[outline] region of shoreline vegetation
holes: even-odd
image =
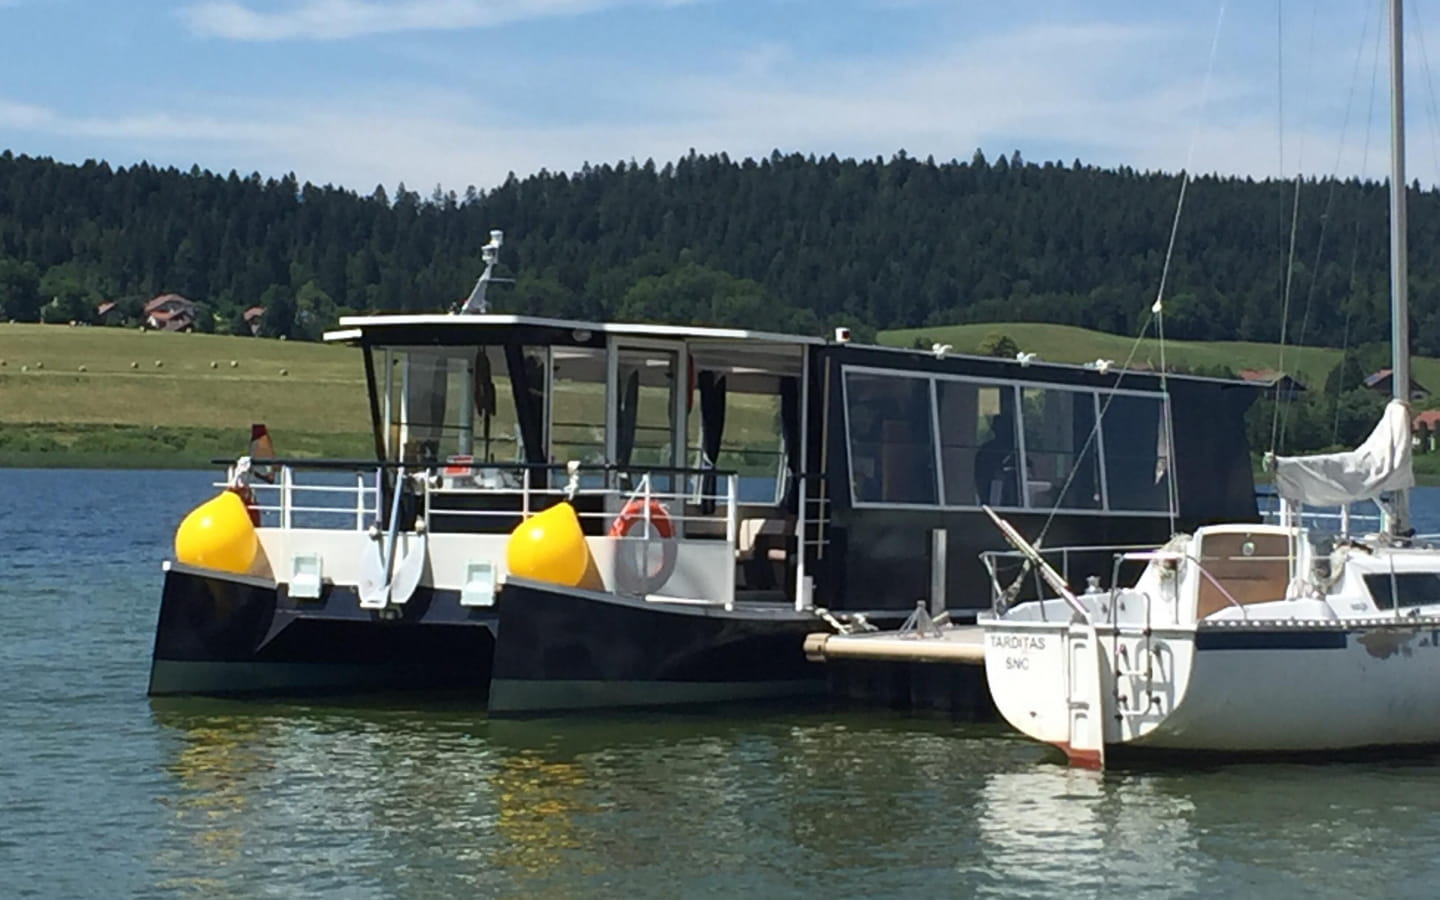
[[[356,349],[308,342],[97,327],[0,323],[0,468],[213,468],[213,459],[231,459],[247,453],[250,424],[266,423],[280,456],[307,458],[370,458],[374,452],[361,359]],[[1000,331],[1045,360],[1078,364],[1102,358],[1123,360],[1134,342],[1129,338],[1060,325],[1009,323],[881,332],[880,343],[908,347],[918,340],[946,341],[956,353],[975,352],[987,338]],[[1167,363],[1182,367],[1259,368],[1279,355],[1275,345],[1245,343],[1170,342],[1166,349]],[[1304,348],[1290,352],[1296,374],[1314,384],[1341,358],[1339,349]],[[1415,455],[1417,481],[1440,485],[1440,453]],[[1416,379],[1440,386],[1440,359],[1416,359]],[[1154,342],[1146,342],[1134,359],[1142,362],[1158,356]],[[1268,480],[1259,468],[1257,454],[1257,482]]]

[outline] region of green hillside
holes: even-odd
[[[1067,325],[1021,322],[1017,323],[987,323],[885,331],[878,334],[881,343],[892,346],[911,346],[918,338],[926,348],[935,342],[951,344],[956,352],[976,352],[989,335],[1001,334],[1010,337],[1023,351],[1036,353],[1043,360],[1078,364],[1101,359],[1114,360],[1117,364],[1129,359],[1157,368],[1160,360],[1159,342],[1151,337],[1137,343],[1136,339]],[[1236,341],[1205,342],[1165,340],[1166,365],[1188,370],[1213,370],[1222,366],[1236,372],[1243,369],[1281,370],[1281,350],[1277,344]],[[1342,351],[1334,348],[1290,347],[1284,350],[1283,370],[1314,390],[1323,387],[1326,376],[1342,360]],[[1412,361],[1414,379],[1432,390],[1440,390],[1440,359],[1416,356]]]
[[[265,422],[277,437],[277,450],[288,455],[346,456],[372,452],[361,356],[352,348],[249,338],[52,325],[0,324],[0,465],[204,465],[212,458],[243,453],[251,422]]]
[[[251,422],[267,423],[280,453],[289,456],[369,456],[373,451],[361,356],[353,348],[305,342],[125,329],[0,323],[0,465],[202,466],[215,457],[231,457],[244,452]],[[976,352],[985,338],[1002,333],[1043,359],[1078,364],[1102,358],[1121,362],[1131,355],[1133,339],[1062,325],[1004,322],[882,332],[879,340],[890,345],[949,343],[958,352]],[[1183,368],[1276,369],[1280,349],[1264,343],[1167,341],[1166,364]],[[1316,390],[1341,358],[1341,351],[1327,348],[1287,349],[1284,368]],[[760,446],[775,411],[743,404],[734,410],[732,436],[739,444]],[[1429,388],[1440,388],[1440,359],[1416,358],[1415,377]],[[1159,365],[1159,343],[1147,339],[1133,353],[1135,362]]]

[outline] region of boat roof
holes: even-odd
[[[613,322],[596,322],[507,314],[483,314],[463,315],[441,314],[402,314],[394,315],[345,316],[338,321],[342,329],[325,333],[326,342],[342,342],[358,340],[365,329],[374,327],[387,328],[410,326],[434,328],[530,327],[643,337],[694,338],[716,340],[740,340],[797,345],[824,345],[828,341],[819,337],[730,328]]]
[[[438,328],[455,337],[466,329],[509,328],[548,330],[573,335],[579,343],[590,344],[598,334],[717,342],[746,342],[770,346],[771,354],[783,347],[822,346],[847,348],[868,353],[892,354],[911,359],[934,357],[934,351],[905,347],[835,341],[824,337],[721,327],[619,322],[599,322],[510,314],[458,314],[424,313],[420,314],[385,314],[341,317],[340,329],[324,333],[325,342],[347,343],[360,341],[366,330],[387,331],[412,328],[433,335]],[[1040,359],[1016,359],[961,352],[947,352],[944,358],[1024,369],[1031,366],[1038,371],[1071,372],[1105,375],[1104,368],[1097,372],[1095,364],[1079,364]],[[1239,379],[1171,372],[1167,378],[1258,388],[1269,386]],[[1117,381],[1125,377],[1160,377],[1160,373],[1149,369],[1129,369],[1108,359],[1110,373]]]

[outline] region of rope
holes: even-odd
[[[1193,167],[1193,158],[1199,135],[1201,118],[1197,117],[1187,151],[1186,161],[1181,173],[1181,182],[1175,212],[1172,223],[1155,300],[1152,306],[1152,313],[1158,315],[1163,305],[1163,299],[1172,262],[1179,227]],[[1210,48],[1205,76],[1202,84],[1200,109],[1203,113],[1207,106],[1225,13],[1225,3],[1221,2],[1218,7],[1217,18]],[[1164,356],[1165,349],[1162,335],[1160,347],[1162,381],[1165,373]]]
[[[1188,147],[1185,165],[1181,172],[1180,186],[1155,299],[1127,356],[1125,362],[1076,458],[1083,460],[1098,435],[1106,414],[1153,322],[1157,323],[1157,338],[1159,342],[1161,390],[1168,402],[1167,366],[1163,328],[1163,302],[1174,255],[1178,232],[1193,167],[1193,159],[1203,116],[1197,116]],[[1222,0],[1217,7],[1217,14],[1201,90],[1200,109],[1202,113],[1207,108],[1227,4]],[[1078,465],[1072,468],[1059,491],[1035,541],[1036,546],[1041,545],[1079,469]],[[1168,507],[1172,532],[1175,528],[1177,500],[1173,472],[1168,472]],[[1166,437],[1167,454],[1173,454],[1168,426]],[[1174,464],[1167,455],[1167,467]]]
[[[1345,315],[1342,336],[1342,376],[1343,370],[1344,354],[1348,352],[1351,325],[1354,315],[1354,297],[1356,293],[1360,241],[1362,230],[1362,219],[1357,209],[1353,233],[1351,263],[1347,286],[1351,300],[1345,307]],[[1378,83],[1381,38],[1384,32],[1383,27],[1376,30],[1372,52],[1372,67],[1369,102],[1360,170],[1364,172],[1367,166],[1373,126]],[[1338,442],[1339,410],[1338,398],[1343,391],[1343,379],[1337,379],[1334,413],[1332,419],[1331,444]]]
[[[1297,152],[1295,182],[1291,210],[1290,233],[1282,283],[1282,311],[1277,373],[1285,374],[1285,352],[1288,341],[1289,311],[1292,297],[1301,192],[1303,184],[1305,132],[1301,129]],[[1277,79],[1278,101],[1280,112],[1278,128],[1280,153],[1280,171],[1284,172],[1284,124],[1283,57],[1279,51],[1283,43],[1283,0],[1277,4],[1277,58],[1279,62]],[[1269,450],[1272,455],[1278,450],[1284,434],[1278,388],[1272,410],[1272,430]],[[1314,54],[1314,42],[1319,5],[1313,7],[1306,54],[1306,77],[1303,83],[1309,83]],[[1315,282],[1312,271],[1312,287]]]
[[[1307,339],[1308,325],[1313,307],[1331,212],[1338,192],[1339,176],[1353,111],[1359,71],[1370,23],[1370,16],[1362,17],[1362,31],[1356,46],[1343,120],[1334,163],[1329,180],[1329,188],[1320,219],[1320,230],[1310,272],[1310,279],[1297,342],[1297,347],[1304,347]],[[1284,445],[1290,411],[1288,402],[1281,418],[1279,445]],[[1345,343],[1348,344],[1349,310],[1348,305],[1345,332]],[[1368,158],[1368,133],[1367,129],[1364,155]],[[1352,278],[1356,259],[1352,253]],[[1372,112],[1374,74],[1372,70]],[[1279,397],[1277,389],[1277,407]]]
[[[1099,433],[1106,414],[1148,333],[1152,322],[1156,322],[1160,355],[1160,380],[1168,411],[1168,387],[1163,330],[1163,302],[1192,168],[1193,158],[1198,141],[1202,116],[1197,116],[1187,152],[1185,165],[1181,172],[1181,181],[1157,292],[1149,312],[1094,423],[1076,458],[1083,461]],[[1207,107],[1227,4],[1220,0],[1204,78],[1202,84],[1200,109],[1202,113]],[[1071,468],[1033,543],[1037,549],[1041,546],[1080,467]],[[1172,532],[1176,529],[1177,495],[1173,470],[1167,473],[1170,524]],[[1173,467],[1173,444],[1166,415],[1167,467]],[[1008,591],[1015,589],[1031,567],[1028,559]]]
[[[1437,137],[1437,121],[1440,121],[1440,111],[1437,111],[1436,92],[1427,50],[1423,24],[1420,18],[1418,4],[1412,4],[1408,11],[1413,17],[1420,46],[1423,68],[1427,89],[1426,94],[1431,113],[1428,122],[1431,135],[1432,153],[1435,158],[1436,172],[1440,175],[1440,137]]]

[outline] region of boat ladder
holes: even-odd
[[[1157,644],[1148,628],[1128,627],[1116,627],[1111,668],[1113,674],[1112,691],[1117,717],[1123,720],[1163,715],[1173,678],[1173,661],[1168,647],[1162,642]]]

